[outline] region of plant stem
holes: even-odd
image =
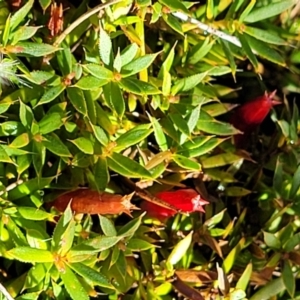
[[[5,296],[7,300],[14,300],[14,299],[8,292],[4,286],[0,283],[0,291],[4,296],[4,298]]]
[[[53,45],[57,47],[57,45],[58,47],[68,34],[69,34],[79,25],[84,21],[94,14],[98,13],[101,10],[112,5],[122,1],[123,0],[111,0],[107,2],[99,5],[88,11],[82,15],[65,29],[60,35],[57,39]]]
[[[218,30],[211,27],[210,26],[195,19],[190,17],[187,15],[181,12],[173,12],[172,15],[183,21],[192,23],[193,24],[197,25],[198,28],[206,32],[216,36],[224,40],[226,40],[235,45],[241,48],[242,47],[241,43],[237,37],[233,36],[230,35]]]

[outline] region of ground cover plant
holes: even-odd
[[[299,299],[300,291],[297,287],[300,262],[300,190],[299,116],[300,58],[300,4],[293,0],[210,0],[198,2],[171,0],[113,0],[102,3],[98,1],[52,1],[48,0],[8,1],[0,0],[0,218],[0,299],[193,299]]]

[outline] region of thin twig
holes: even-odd
[[[208,33],[216,36],[233,44],[241,48],[242,47],[241,43],[237,37],[233,36],[230,35],[218,30],[211,27],[210,26],[195,19],[190,17],[187,15],[181,12],[173,12],[172,15],[183,21],[192,23],[193,24],[197,25],[198,28]]]
[[[0,283],[0,291],[4,296],[4,298],[5,296],[7,300],[14,300],[14,299],[8,292],[4,286]]]
[[[6,187],[4,190],[0,191],[0,196],[1,196],[5,193],[15,188],[19,185],[23,183],[24,181],[21,179],[20,179],[15,182]]]
[[[57,39],[54,44],[55,47],[59,46],[61,42],[65,39],[65,37],[69,34],[79,25],[84,21],[94,14],[98,13],[100,11],[105,8],[117,3],[121,2],[123,0],[111,0],[107,2],[99,5],[88,11],[82,15],[65,29],[60,35]]]
[[[178,208],[173,205],[166,202],[156,197],[146,190],[140,188],[132,181],[128,178],[124,177],[122,178],[126,184],[127,185],[134,190],[137,195],[141,198],[147,201],[155,204],[162,207],[167,208],[178,213],[181,211]]]

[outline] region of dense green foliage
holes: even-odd
[[[134,0],[112,1],[103,7],[96,1],[63,1],[63,17],[50,8],[51,0],[28,0],[18,7],[18,1],[1,1],[0,6],[0,82],[1,86],[0,107],[0,284],[15,299],[90,299],[180,299],[178,292],[189,299],[267,299],[275,295],[279,299],[293,299],[300,296],[296,286],[300,263],[299,241],[300,189],[299,113],[296,99],[300,90],[300,19],[298,0],[208,0],[200,3],[175,0]],[[154,194],[160,191],[187,187],[196,189],[210,204],[205,207],[206,213],[177,214],[164,223],[148,217],[140,211],[134,211],[131,218],[125,215],[73,215],[69,207],[58,220],[59,213],[45,204],[55,199],[60,193],[82,187],[124,195],[133,191],[124,178],[129,178],[139,186]],[[235,147],[232,137],[240,132],[227,121],[236,106],[274,89],[282,105],[276,107],[260,127],[255,129],[242,149]],[[132,202],[139,207],[141,199],[134,195]]]

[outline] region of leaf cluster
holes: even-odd
[[[8,1],[0,1],[0,162],[0,281],[11,296],[17,299],[119,299],[172,299],[180,294],[189,299],[264,299],[277,296],[280,300],[299,296],[296,286],[300,266],[299,237],[300,169],[298,104],[292,97],[299,97],[300,67],[298,1],[208,0],[204,3],[174,0],[113,0],[93,7],[93,1],[67,1],[61,16],[51,0],[24,1],[24,5],[12,7]],[[187,187],[196,189],[209,203],[204,214],[177,215],[164,222],[150,218],[142,212],[134,212],[133,217],[73,214],[70,207],[61,215],[47,204],[64,192],[84,187],[100,192],[129,195],[133,186],[126,186],[129,178],[138,188],[146,188],[150,193]],[[241,150],[233,144],[233,137],[242,133],[230,123],[230,113],[238,104],[276,88],[283,105],[271,111],[271,117],[256,130]],[[138,207],[141,199],[135,196],[133,202]]]

